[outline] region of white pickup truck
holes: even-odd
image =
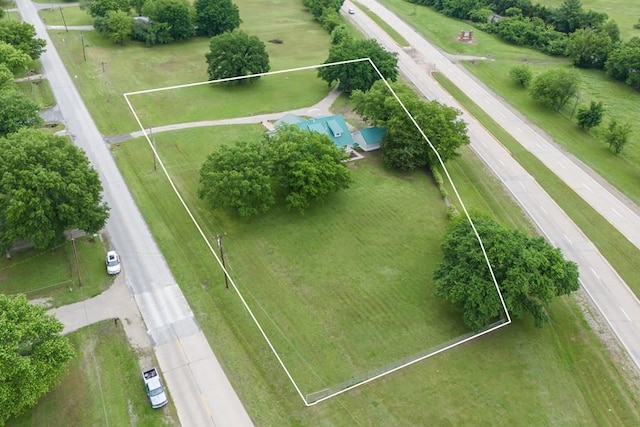
[[[168,403],[168,399],[157,369],[153,367],[142,372],[144,382],[147,394],[150,400],[152,408],[158,408],[162,407]]]

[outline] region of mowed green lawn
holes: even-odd
[[[215,127],[156,135],[156,145],[179,188],[205,228],[213,234],[224,231],[226,261],[237,283],[303,389],[311,392],[419,352],[454,338],[466,332],[455,313],[432,296],[435,291],[431,276],[441,257],[439,245],[446,225],[445,207],[437,190],[423,171],[403,176],[381,171],[377,156],[350,164],[355,181],[352,187],[302,215],[281,209],[249,221],[231,220],[225,212],[207,212],[208,208],[196,195],[200,164],[213,148],[223,142],[263,137],[260,126],[242,127]],[[149,148],[138,140],[121,145],[117,157],[138,158],[141,165],[148,162]]]
[[[46,25],[59,26],[65,25],[70,26],[76,26],[93,25],[93,18],[85,10],[81,10],[79,6],[71,6],[69,7],[59,7],[43,9],[39,11],[39,15]]]
[[[178,420],[172,404],[160,410],[152,409],[146,395],[138,363],[139,355],[129,344],[121,324],[116,325],[110,320],[94,324],[70,334],[69,337],[78,355],[69,363],[69,370],[59,385],[41,399],[33,409],[7,423],[8,427],[71,426],[122,426],[131,425],[152,427],[166,425],[176,425]]]
[[[103,245],[99,239],[80,238],[75,240],[80,274],[75,262],[72,244],[68,241],[50,250],[42,250],[30,249],[13,252],[12,259],[0,258],[0,292],[8,294],[24,293],[30,299],[46,299],[49,304],[55,307],[79,301],[97,295],[107,288],[114,279],[106,273],[104,261],[106,252]]]
[[[197,38],[184,42],[149,48],[138,42],[129,42],[124,46],[117,46],[95,31],[82,32],[49,31],[50,36],[73,77],[100,131],[107,136],[139,130],[122,94],[128,92],[204,81],[208,79],[205,55],[208,51],[209,39]],[[257,1],[237,1],[244,22],[241,28],[266,43],[272,70],[280,70],[323,63],[328,54],[329,36],[320,26],[312,23],[312,17],[297,0],[287,0],[276,4]],[[198,88],[148,95],[145,105],[134,99],[133,101],[146,126],[201,120],[209,120],[238,116],[239,110],[235,107],[250,101],[251,91],[246,98],[237,91],[232,93],[220,87]],[[324,97],[328,90],[326,83],[314,77],[316,72],[276,76],[257,84],[266,86],[262,96],[253,100],[256,106],[252,109],[245,107],[242,114],[283,111],[312,105]],[[267,42],[277,37],[284,41],[282,45]],[[160,117],[164,118],[164,123],[155,122]],[[84,40],[85,48],[83,53],[81,36]],[[286,90],[283,86],[290,86],[294,90]]]
[[[259,137],[262,128],[248,127],[197,129],[171,134],[156,134],[156,143],[179,187],[209,237],[224,231],[225,254],[232,276],[272,338],[298,380],[311,388],[375,367],[385,359],[392,361],[405,349],[428,347],[438,324],[456,334],[460,321],[445,303],[433,300],[430,275],[443,226],[444,206],[432,183],[419,173],[403,176],[381,170],[375,157],[354,163],[355,186],[302,216],[279,209],[253,220],[240,221],[222,212],[213,212],[193,197],[200,163],[217,143]],[[128,141],[114,150],[115,158],[201,324],[231,380],[257,425],[427,425],[460,424],[522,425],[632,425],[640,422],[639,401],[628,372],[622,371],[590,329],[574,300],[562,297],[550,307],[551,324],[539,330],[526,320],[311,408],[305,408],[233,291],[224,289],[224,277],[160,172],[154,172],[149,149],[144,141]],[[472,209],[488,204],[506,212],[501,221],[521,225],[524,218],[494,179],[478,173],[482,191],[468,203]],[[467,192],[468,178],[459,183]],[[457,168],[454,179],[462,174]]]

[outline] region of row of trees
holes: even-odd
[[[569,57],[575,66],[582,68],[604,69],[610,77],[622,81],[640,91],[640,38],[635,37],[625,43],[621,40],[619,26],[604,13],[584,10],[580,0],[566,0],[556,8],[547,7],[539,4],[534,4],[529,0],[407,0],[414,3],[432,7],[444,14],[455,18],[475,21],[478,28],[498,35],[507,42],[536,49],[548,54]]]
[[[24,73],[45,49],[45,41],[35,37],[35,28],[29,24],[10,20],[0,20],[0,252],[5,253],[16,242],[25,240],[40,248],[52,247],[64,239],[64,231],[72,227],[95,233],[105,225],[109,209],[101,200],[102,188],[96,172],[91,167],[84,153],[65,137],[56,136],[34,129],[42,123],[37,105],[17,88],[13,77]],[[34,406],[40,398],[59,382],[66,371],[67,364],[76,354],[67,338],[61,335],[64,326],[52,316],[47,315],[44,307],[30,304],[24,295],[10,296],[0,294],[0,425]]]
[[[196,0],[192,2],[185,0],[88,0],[81,3],[81,7],[85,8],[94,19],[94,25],[97,30],[104,33],[113,41],[120,44],[130,38],[144,42],[148,45],[163,44],[188,39],[197,35],[210,37],[238,28],[241,22],[238,7],[230,0]],[[132,15],[133,11],[144,18],[134,19]]]
[[[319,22],[330,34],[335,28],[341,25],[341,19],[339,13],[339,11],[345,0],[303,0],[303,4],[308,11],[313,15],[315,20]]]
[[[534,77],[530,68],[525,65],[519,65],[511,68],[510,75],[513,80],[524,87],[528,87],[533,99],[556,111],[560,111],[572,99],[576,99],[576,107],[579,97],[580,77],[575,71],[568,69],[550,69]],[[627,144],[631,133],[631,125],[627,123],[620,123],[613,117],[609,122],[607,129],[604,133],[604,140],[615,154],[619,154]],[[605,110],[603,102],[591,101],[589,106],[579,106],[576,117],[578,126],[587,131],[600,125],[603,121]]]

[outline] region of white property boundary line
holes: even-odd
[[[450,349],[465,343],[510,324],[512,321],[490,263],[483,243],[463,201],[440,155],[431,142],[419,126],[414,118],[370,58],[357,59],[296,68],[221,79],[166,87],[125,93],[124,98],[168,181],[179,200],[215,259],[232,285],[234,290],[257,327],[298,394],[306,406],[309,407],[363,385]],[[435,154],[467,218],[480,245],[483,255],[488,267],[506,317],[506,321],[491,328],[455,342],[443,348],[415,359],[321,398],[309,403],[295,381],[240,291],[203,231],[175,185],[147,132],[145,127],[143,126],[130,101],[129,96],[198,86],[239,80],[247,78],[281,74],[298,71],[317,69],[323,67],[363,62],[368,61],[402,108],[421,135]]]

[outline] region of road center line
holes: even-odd
[[[590,269],[596,278],[600,279],[600,277],[595,270],[591,267],[590,268]]]
[[[611,210],[617,215],[622,218],[624,218],[622,214],[619,213],[615,208],[611,207]]]
[[[567,235],[563,233],[563,235],[567,241],[568,241],[570,245],[573,245],[572,241],[569,239]]]

